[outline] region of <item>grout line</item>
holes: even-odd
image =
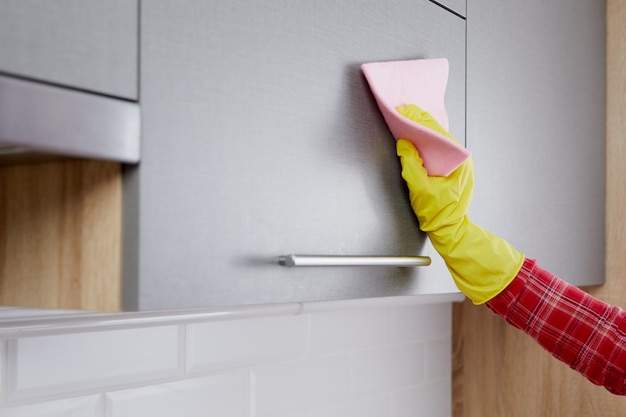
[[[7,377],[8,379],[7,366],[8,362],[7,357],[7,342],[5,339],[1,339],[0,342],[0,404],[6,403],[7,398],[6,391]]]
[[[187,377],[189,368],[188,359],[188,348],[187,350],[188,342],[188,324],[182,324],[178,326],[178,365],[180,374]]]
[[[99,398],[99,413],[100,417],[106,417],[107,413],[107,409],[106,392],[101,392]]]
[[[256,378],[254,372],[250,368],[249,373],[249,417],[256,417],[256,394],[257,390],[256,383]]]
[[[5,340],[5,338],[2,342],[2,359],[3,363],[2,376],[2,404],[9,402],[10,393],[16,391],[17,369],[16,371],[17,353],[17,347],[18,339]]]
[[[96,395],[106,396],[106,394],[116,392],[143,388],[160,385],[200,379],[217,375],[225,374],[237,370],[227,369],[222,369],[218,371],[204,372],[188,376],[172,375],[152,378],[144,380],[137,380],[126,382],[121,381],[108,383],[104,383],[100,385],[82,389],[73,389],[65,391],[48,393],[38,392],[14,399],[9,399],[5,402],[0,404],[0,411],[5,408],[44,403],[59,400],[70,399]]]
[[[439,1],[435,0],[429,0],[433,3],[447,11],[460,18],[464,20],[466,20],[466,16],[465,16],[449,7],[445,5]]]

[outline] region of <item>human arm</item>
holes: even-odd
[[[626,395],[626,313],[621,308],[609,305],[561,279],[539,266],[535,260],[526,259],[518,274],[498,295],[485,304],[495,314],[504,318],[506,322],[526,333],[552,355],[583,375],[594,384],[604,386],[609,392],[619,395]]]
[[[535,261],[526,258],[505,241],[472,223],[467,216],[473,187],[473,170],[471,158],[448,177],[429,177],[423,167],[419,153],[409,141],[400,139],[396,145],[402,164],[402,174],[409,188],[411,203],[420,223],[420,228],[427,233],[433,245],[445,261],[458,288],[476,304],[485,303],[493,312],[530,336],[554,356],[582,374],[593,383],[601,385],[614,394],[626,395],[626,315],[622,309],[608,305],[539,267]],[[427,116],[415,114],[415,108],[408,106],[397,110],[403,115],[417,121]]]

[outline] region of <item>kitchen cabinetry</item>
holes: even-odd
[[[592,0],[569,2],[565,0],[553,1],[500,2],[496,7],[488,0],[474,0],[468,4],[467,34],[467,145],[473,154],[476,176],[476,188],[470,216],[475,222],[504,237],[530,257],[538,260],[542,266],[576,285],[600,284],[604,279],[605,143],[605,3]]]
[[[466,17],[467,1],[465,0],[448,0],[436,1],[432,0],[436,3],[440,4],[444,7],[448,8],[448,9],[462,17]]]
[[[606,285],[584,288],[597,298],[614,305],[625,306],[624,272],[626,268],[626,223],[624,217],[626,198],[624,159],[626,155],[623,138],[625,97],[626,7],[622,1],[499,2],[496,8],[492,2],[473,0],[468,6],[468,116],[467,141],[474,154],[477,186],[473,210],[475,219],[508,238],[530,256],[536,257],[542,266],[575,283],[587,284],[604,280],[606,259]],[[454,307],[454,417],[550,415],[557,417],[575,415],[622,416],[624,400],[593,384],[542,349],[536,342],[488,311],[465,302]],[[607,168],[606,224],[604,214],[605,170],[605,145]],[[606,258],[604,233],[606,227]]]
[[[28,0],[7,0],[0,2],[0,244],[0,304],[47,308],[105,310],[121,310],[121,171],[119,163],[76,159],[58,159],[68,156],[135,162],[138,156],[139,113],[137,104],[129,102],[138,99],[138,0],[95,1],[91,0],[60,0],[51,2]]]
[[[3,0],[0,6],[0,72],[130,99],[137,99],[138,39],[138,0],[59,0],[51,2],[32,0]]]
[[[462,142],[465,135],[465,20],[430,1],[354,2],[220,2],[159,0],[142,3],[141,15],[142,162],[139,169],[128,171],[125,180],[124,304],[127,309],[154,309],[399,295],[457,292],[444,266],[421,232],[410,208],[393,141],[360,70],[361,62],[442,57],[449,58],[450,74],[446,100],[452,133]],[[347,267],[290,268],[277,265],[278,256],[291,253],[334,255],[430,255],[434,261],[432,266],[419,268]]]
[[[410,1],[321,3],[296,5],[285,2],[215,2],[158,0],[142,3],[140,35],[137,2],[99,2],[66,0],[59,10],[29,1],[3,1],[0,30],[0,72],[132,99],[137,98],[137,36],[141,35],[141,91],[143,151],[141,167],[124,167],[124,305],[126,309],[157,309],[415,294],[457,292],[442,262],[419,229],[408,202],[393,142],[359,69],[361,62],[442,57],[450,61],[450,77],[446,97],[451,132],[463,142],[466,136],[466,35],[465,1]],[[493,9],[480,0],[468,7],[467,145],[474,155],[477,183],[471,219],[507,239],[548,268],[577,284],[588,284],[602,279],[604,194],[604,32],[598,29],[605,10],[590,1],[576,4],[508,3]],[[278,256],[293,253],[340,255],[431,255],[434,264],[424,268],[290,268],[278,266]],[[61,52],[51,53],[53,36],[44,37],[38,28],[47,27],[68,35]],[[82,37],[74,36],[94,15],[108,22],[103,33],[93,21]],[[86,14],[83,18],[59,24],[61,13],[66,18]],[[81,48],[90,43],[99,47],[84,53]],[[115,47],[102,34],[111,30]]]

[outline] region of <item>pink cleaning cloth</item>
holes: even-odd
[[[445,136],[404,117],[397,112],[396,107],[415,104],[432,115],[442,127],[448,130],[448,117],[444,104],[444,98],[449,72],[448,60],[444,58],[401,61],[379,62],[362,64],[361,67],[386,123],[395,139],[405,138],[411,141],[419,151],[429,176],[447,176],[469,158],[470,152]]]

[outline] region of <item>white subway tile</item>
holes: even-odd
[[[287,416],[300,412],[335,404],[347,398],[348,392],[347,358],[342,356],[327,357],[269,365],[253,369],[254,401],[256,412],[255,417],[272,417]]]
[[[305,413],[304,417],[389,417],[390,409],[389,399],[385,396],[374,396],[376,397],[358,398],[340,405],[326,408]]]
[[[377,308],[338,310],[326,312],[318,312],[310,313],[310,343],[312,355],[319,355],[366,349],[371,347],[380,346],[389,342],[390,330],[390,317],[389,308]]]
[[[392,340],[402,343],[406,343],[420,341],[426,338],[436,338],[448,336],[451,332],[451,304],[447,303],[439,304],[414,305],[406,306],[400,306],[392,310],[391,315]]]
[[[91,395],[83,397],[65,399],[45,402],[34,404],[0,408],[0,417],[100,417],[102,408],[100,395]]]
[[[34,396],[76,391],[115,384],[132,382],[173,375],[180,373],[179,356],[179,330],[177,326],[143,328],[20,338],[8,342],[7,384],[9,399],[16,399]]]
[[[225,321],[218,321],[188,325],[187,336],[188,370],[192,372],[202,370],[211,370],[263,364],[270,362],[283,361],[302,357],[306,338],[306,329],[304,316],[287,315],[243,320]]]
[[[191,379],[108,393],[106,403],[106,417],[169,417],[173,416],[196,417],[212,416],[221,417],[248,417],[250,409],[249,400],[249,373],[243,372],[238,372]]]
[[[9,403],[0,404],[0,417],[27,416],[91,416],[104,406],[97,395],[81,396],[99,390],[115,390],[106,395],[106,417],[144,416],[157,417],[171,415],[237,417],[378,417],[450,416],[450,406],[451,304],[387,303],[352,303],[345,309],[341,303],[304,308],[305,314],[258,317],[186,325],[186,340],[182,340],[178,326],[169,326],[21,338],[0,345],[0,378],[5,377]],[[223,371],[228,373],[197,378],[187,375],[185,380],[120,390],[128,384],[148,384],[161,378],[184,377],[181,358],[186,352],[187,368],[191,373]],[[76,396],[81,398],[10,407],[11,401],[38,402],[51,395]],[[231,368],[247,367],[238,372]]]
[[[451,381],[449,379],[416,386],[401,390],[392,394],[392,410],[391,417],[414,417],[418,416],[439,417],[449,417],[451,414]]]
[[[6,371],[7,365],[6,344],[7,344],[6,340],[0,339],[0,404],[5,401],[6,391],[7,391],[6,386],[6,377],[7,373]]]
[[[419,344],[408,344],[406,345],[394,346],[353,353],[350,362],[350,370],[351,386],[354,394],[361,395],[379,393],[418,383],[423,380],[423,346]]]
[[[451,337],[448,337],[439,339],[431,340],[424,343],[424,349],[425,367],[424,374],[426,381],[444,378],[449,378],[451,374],[451,357],[452,353],[451,348]]]

